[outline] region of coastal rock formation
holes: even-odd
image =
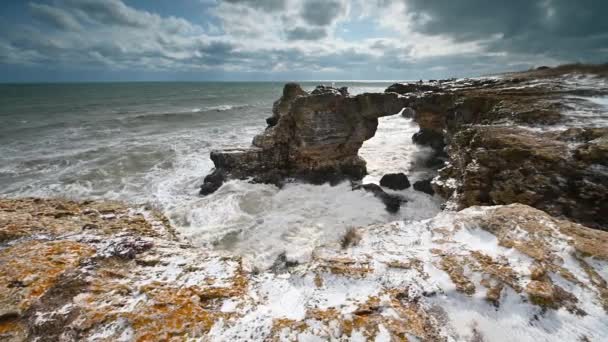
[[[399,113],[404,106],[402,97],[395,93],[367,93],[354,96],[350,96],[345,88],[338,89],[320,86],[308,94],[296,84],[288,84],[284,87],[283,96],[273,105],[273,116],[267,119],[269,126],[265,131],[255,137],[250,148],[216,151],[210,154],[216,168],[205,179],[200,194],[207,194],[215,190],[228,178],[237,179],[251,178],[255,182],[270,183],[280,185],[285,178],[296,178],[317,184],[329,181],[333,183],[344,179],[359,180],[366,175],[366,162],[356,154],[364,141],[371,138],[376,130],[379,117]]]
[[[410,183],[406,175],[402,173],[393,173],[391,174],[387,174],[383,176],[380,180],[380,185],[388,188],[394,190],[402,190],[406,189],[410,187]]]
[[[525,205],[468,208],[460,212],[445,212],[432,219],[409,224],[398,222],[371,226],[356,230],[356,243],[337,242],[316,248],[309,263],[290,266],[279,271],[253,271],[242,258],[197,248],[178,238],[162,216],[148,210],[130,208],[115,202],[81,202],[29,199],[16,200],[0,199],[0,305],[0,340],[72,341],[89,340],[120,341],[181,340],[232,341],[270,340],[291,341],[307,339],[350,340],[492,341],[503,338],[505,331],[515,332],[519,341],[564,340],[604,341],[608,339],[608,274],[608,233],[555,218]]]
[[[460,131],[452,137],[452,141],[448,150],[450,157],[450,164],[440,171],[440,176],[436,183],[439,192],[451,197],[461,209],[473,205],[525,203],[555,215],[563,215],[592,227],[608,228],[608,153],[608,128],[587,129],[574,128],[563,131],[540,133],[521,128],[493,126],[487,127],[474,126]]]
[[[436,81],[427,83],[399,84],[389,87],[386,92],[400,94],[420,129],[412,138],[414,143],[432,147],[435,151],[428,164],[442,168],[444,158],[449,163],[434,182],[435,191],[450,201],[448,207],[460,209],[473,205],[488,205],[518,203],[530,205],[556,215],[566,217],[595,228],[608,229],[607,213],[608,193],[607,183],[606,152],[608,109],[601,99],[608,99],[608,65],[592,66],[571,65],[486,78]]]

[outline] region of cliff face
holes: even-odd
[[[596,228],[607,229],[608,197],[607,147],[608,135],[608,108],[596,101],[608,96],[608,74],[605,66],[593,67],[564,67],[539,71],[503,75],[497,78],[451,80],[420,84],[397,84],[388,88],[386,92],[396,92],[407,98],[406,102],[421,130],[413,138],[414,142],[430,146],[441,152],[447,144],[448,163],[434,182],[436,191],[447,199],[456,210],[473,205],[489,205],[519,203],[530,205],[556,215],[566,217]]]
[[[180,341],[187,339],[222,341],[333,339],[450,341],[455,340],[501,340],[507,330],[517,332],[518,340],[602,341],[608,339],[608,289],[606,281],[608,265],[608,233],[555,218],[525,205],[474,207],[458,212],[445,212],[432,219],[410,224],[398,222],[356,229],[346,243],[317,247],[309,263],[274,270],[254,272],[243,259],[195,247],[177,237],[162,216],[147,210],[130,208],[118,203],[25,199],[0,201],[0,338],[5,341],[72,341],[91,340],[114,341]]]
[[[379,117],[398,113],[404,106],[403,98],[396,94],[365,94],[350,96],[346,90],[320,86],[309,94],[303,90],[296,84],[286,84],[282,97],[274,104],[272,117],[267,120],[269,127],[253,139],[252,147],[245,149],[217,151],[212,152],[211,157],[215,165],[215,171],[206,178],[201,193],[206,194],[216,190],[226,178],[242,179],[252,177],[255,182],[280,184],[287,177],[302,179],[313,183],[334,182],[345,179],[360,180],[366,173],[365,161],[359,157],[357,153],[364,141],[373,137],[377,127]]]
[[[414,143],[432,147],[437,152],[430,164],[441,165],[443,159],[450,159],[434,182],[435,191],[447,199],[451,208],[460,209],[473,205],[489,205],[522,203],[601,229],[608,229],[608,174],[606,161],[608,157],[608,109],[592,99],[608,96],[608,74],[605,66],[590,67],[569,66],[489,78],[435,81],[424,83],[394,84],[382,94],[348,95],[347,90],[320,86],[309,94],[295,84],[286,84],[282,98],[274,104],[273,116],[268,119],[269,127],[254,139],[251,148],[235,150],[215,151],[210,154],[216,168],[205,180],[200,192],[204,195],[213,192],[228,178],[252,178],[254,182],[280,184],[287,178],[295,178],[314,183],[337,182],[345,179],[360,180],[366,173],[365,161],[357,154],[363,142],[374,135],[379,117],[398,113],[404,108],[403,115],[412,117],[421,130],[412,137]]]

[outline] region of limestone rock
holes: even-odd
[[[605,125],[608,108],[589,99],[608,96],[608,66],[565,65],[560,67],[509,74],[488,78],[452,80],[391,86],[386,91],[401,94],[420,129],[412,138],[415,143],[430,147],[435,151],[428,164],[429,168],[444,168],[434,182],[433,189],[448,201],[448,207],[459,209],[474,205],[522,203],[544,210],[554,215],[567,217],[595,228],[608,229],[607,212],[608,199],[606,162],[608,137]]]
[[[367,93],[350,97],[346,89],[319,86],[309,94],[295,84],[286,84],[283,95],[274,105],[270,127],[253,139],[252,147],[238,150],[213,151],[210,155],[216,169],[205,180],[201,193],[207,194],[217,189],[223,180],[231,178],[239,179],[252,178],[254,182],[270,183],[280,185],[285,178],[291,177],[314,183],[337,182],[344,179],[361,180],[366,173],[365,161],[356,154],[364,141],[372,137],[377,129],[378,117],[400,113],[405,99],[394,93],[378,94]]]
[[[570,217],[591,227],[604,228],[608,227],[608,178],[608,174],[600,170],[608,159],[608,151],[602,144],[608,136],[608,129],[594,129],[593,133],[583,129],[573,129],[558,133],[538,133],[519,128],[503,127],[480,127],[474,126],[455,134],[449,149],[450,165],[440,171],[440,179],[457,179],[454,189],[446,187],[448,182],[442,182],[440,192],[457,194],[452,198],[461,209],[473,205],[489,205],[519,203],[530,205],[544,210],[552,214]]]
[[[444,212],[432,219],[414,223],[396,222],[356,228],[356,245],[339,241],[316,248],[308,262],[283,268],[277,274],[271,270],[253,271],[241,258],[192,246],[169,233],[170,229],[157,216],[113,202],[75,202],[56,200],[3,200],[0,215],[19,235],[12,235],[0,245],[0,302],[4,315],[0,321],[0,338],[4,340],[163,340],[176,341],[186,339],[220,341],[320,339],[325,340],[379,339],[436,341],[469,340],[474,336],[488,340],[498,331],[517,331],[521,341],[586,339],[602,341],[608,339],[608,285],[604,277],[608,262],[608,233],[554,218],[536,209],[523,205],[472,207],[459,212]],[[99,228],[79,230],[80,223],[93,221]],[[36,220],[44,220],[44,226],[35,225]]]

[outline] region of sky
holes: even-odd
[[[471,76],[576,62],[608,63],[608,0],[366,0],[17,0],[1,0],[0,5],[0,82],[147,81],[276,81],[299,80],[405,80]]]

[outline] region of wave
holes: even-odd
[[[224,104],[222,105],[212,106],[206,107],[202,109],[199,109],[198,112],[212,111],[216,111],[220,112],[227,111],[235,109],[238,109],[247,108],[251,106],[247,104],[234,105]]]
[[[189,117],[193,117],[200,113],[213,112],[223,112],[227,111],[248,108],[252,106],[248,104],[234,105],[223,104],[223,105],[212,106],[204,107],[196,107],[189,110],[185,110],[162,112],[157,112],[145,113],[141,114],[131,117],[136,119],[147,118],[165,118],[175,116]]]

